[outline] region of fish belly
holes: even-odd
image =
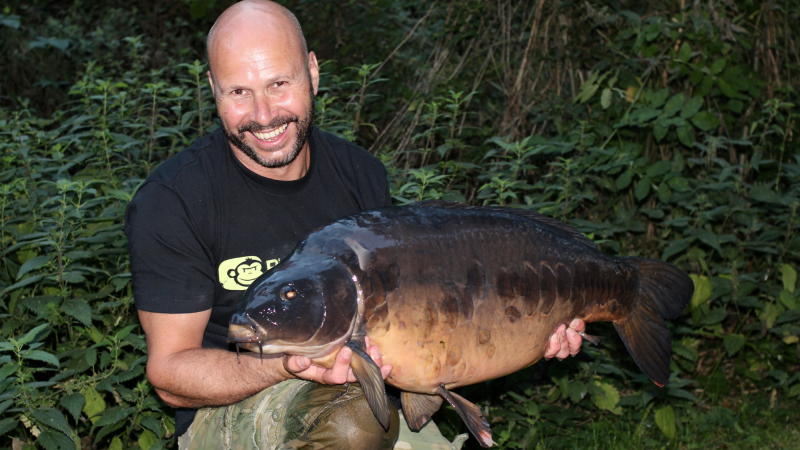
[[[543,356],[549,337],[557,327],[601,305],[604,321],[620,312],[606,309],[620,309],[632,280],[616,261],[598,251],[552,234],[524,220],[489,218],[482,223],[460,220],[446,221],[440,226],[397,227],[397,245],[371,249],[374,258],[365,293],[364,331],[382,348],[384,362],[394,366],[388,382],[407,391],[430,393],[442,383],[448,388],[467,385],[509,374],[534,363]]]

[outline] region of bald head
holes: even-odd
[[[261,39],[268,39],[276,33],[286,33],[294,48],[286,50],[298,51],[305,60],[308,54],[306,42],[300,25],[294,14],[286,8],[272,1],[266,0],[245,0],[233,5],[223,12],[209,31],[207,39],[207,51],[212,75],[220,53],[244,44]]]

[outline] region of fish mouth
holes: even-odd
[[[293,355],[306,356],[313,359],[326,356],[346,343],[350,338],[357,322],[358,314],[353,320],[347,333],[337,340],[317,345],[308,345],[313,341],[316,334],[303,343],[282,341],[274,339],[270,340],[265,329],[261,326],[247,314],[244,315],[249,323],[245,324],[230,323],[229,327],[228,342],[236,345],[237,349],[245,349],[262,355],[283,353]]]

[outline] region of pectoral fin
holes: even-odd
[[[477,406],[457,394],[450,392],[441,384],[436,392],[451,404],[464,421],[470,431],[483,447],[489,447],[495,444],[492,439],[491,430],[488,422]]]
[[[425,425],[430,420],[432,415],[442,406],[443,398],[437,395],[429,395],[402,391],[401,398],[403,410],[409,428],[413,431],[417,431]]]
[[[384,383],[380,369],[371,358],[363,349],[360,344],[354,341],[350,341],[346,345],[351,348],[353,352],[353,356],[351,360],[351,367],[365,394],[366,399],[375,416],[384,429],[388,430],[390,423],[390,410],[388,400],[386,396]]]
[[[600,345],[605,339],[604,337],[599,336],[595,336],[586,334],[583,332],[578,331],[577,333],[584,339],[596,346]]]

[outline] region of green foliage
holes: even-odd
[[[365,146],[385,162],[397,205],[434,198],[535,209],[574,225],[608,253],[662,259],[689,271],[697,289],[684,315],[670,323],[673,341],[672,378],[662,390],[643,377],[610,326],[589,325],[608,339],[601,348],[585,346],[577,359],[538,365],[503,379],[463,389],[487,411],[498,441],[503,448],[660,448],[665,445],[756,448],[770,441],[792,443],[800,392],[800,303],[796,272],[800,264],[800,149],[797,145],[798,7],[782,1],[769,10],[745,1],[686,5],[668,1],[637,11],[617,10],[600,1],[567,4],[467,1],[448,4],[379,0],[365,6],[358,2],[295,2],[290,5],[303,23],[311,47],[323,61],[317,106],[318,126]],[[0,118],[0,447],[80,448],[174,448],[172,411],[157,398],[145,377],[146,348],[132,303],[123,214],[138,185],[157,165],[217,126],[203,61],[203,33],[227,1],[186,0],[173,7],[118,4],[96,9],[79,1],[67,9],[35,2],[29,9],[11,5],[0,16],[5,67],[15,68],[2,84]],[[466,431],[452,409],[444,408],[435,420],[448,435]],[[160,27],[150,23],[149,14],[161,15]]]

